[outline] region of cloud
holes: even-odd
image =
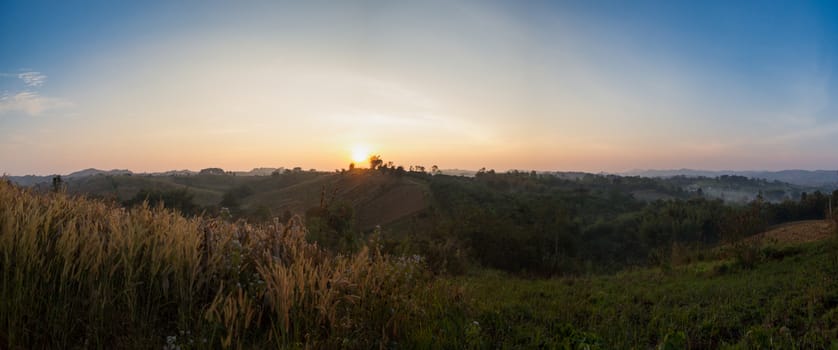
[[[28,72],[20,73],[16,76],[23,81],[26,86],[33,87],[40,87],[45,83],[47,76],[39,72],[31,71]]]
[[[61,99],[42,96],[35,92],[29,91],[25,91],[14,94],[4,93],[0,96],[0,116],[9,112],[21,112],[33,116],[39,115],[50,110],[66,107],[71,104],[67,101]]]
[[[39,87],[43,86],[48,77],[40,72],[34,71],[25,71],[21,73],[0,73],[0,77],[11,78],[17,78],[21,80],[27,87]]]

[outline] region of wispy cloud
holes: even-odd
[[[43,86],[48,77],[40,72],[27,70],[20,73],[0,73],[0,77],[9,78],[15,78],[19,79],[28,87],[39,87]]]
[[[42,96],[35,92],[29,91],[25,91],[12,94],[6,92],[0,95],[0,115],[12,112],[22,112],[32,116],[36,116],[50,110],[66,107],[72,105],[68,101],[61,99]]]
[[[33,87],[39,87],[45,83],[47,76],[39,72],[33,71],[28,72],[20,73],[16,76],[23,81],[26,86]]]

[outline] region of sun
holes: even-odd
[[[368,161],[370,156],[370,151],[368,146],[362,145],[355,145],[352,149],[352,153],[351,157],[353,162],[359,165]]]

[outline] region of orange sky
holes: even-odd
[[[208,4],[202,7],[164,2],[141,6],[110,4],[93,11],[57,4],[47,10],[36,4],[21,4],[0,13],[0,20],[16,35],[0,37],[5,47],[16,47],[0,59],[0,171],[14,175],[66,173],[85,168],[126,168],[137,172],[220,167],[230,170],[248,170],[255,167],[300,167],[327,170],[348,167],[355,145],[368,145],[369,151],[401,165],[437,165],[442,168],[609,171],[649,168],[758,169],[835,168],[838,153],[832,151],[838,131],[835,85],[832,81],[834,41],[822,10],[808,5],[779,8],[741,4],[637,7],[627,13],[616,3],[513,4],[489,1],[440,1],[380,4],[348,1],[324,6],[309,4]],[[764,23],[763,18],[778,18],[778,22]]]

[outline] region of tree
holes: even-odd
[[[223,195],[221,202],[219,204],[220,206],[225,207],[232,211],[238,211],[240,203],[236,194],[230,191],[226,191]]]
[[[53,192],[59,192],[63,190],[63,181],[60,175],[57,175],[53,177],[52,182],[52,188]]]
[[[326,200],[325,189],[321,193],[321,200],[319,206],[308,209],[305,214],[308,233],[307,238],[330,250],[335,250],[339,252],[345,252],[352,251],[357,248],[358,237],[356,236],[354,207],[347,201]]]
[[[167,208],[177,210],[186,215],[192,215],[199,214],[200,207],[194,203],[194,194],[185,189],[160,190],[158,189],[141,189],[135,196],[123,203],[126,206],[135,206],[140,205],[144,202],[147,202],[149,206],[153,206],[162,205]]]
[[[206,169],[201,169],[199,172],[200,175],[225,175],[226,173],[223,169],[219,168],[204,168]]]
[[[382,166],[384,162],[383,161],[380,155],[374,155],[369,158],[370,168],[370,170],[375,170]]]
[[[222,201],[218,204],[222,207],[226,207],[234,214],[239,214],[241,204],[241,200],[253,194],[254,192],[250,186],[246,185],[242,185],[228,190],[223,194]]]

